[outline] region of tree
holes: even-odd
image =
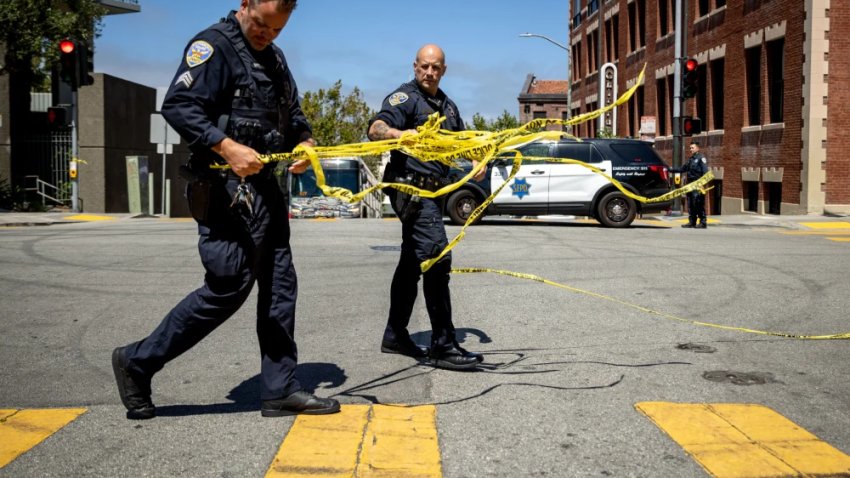
[[[505,109],[502,114],[497,118],[489,121],[480,114],[476,112],[473,116],[472,125],[472,129],[479,131],[498,131],[516,128],[520,125],[518,119],[511,114]]]
[[[342,81],[338,79],[330,89],[320,89],[315,92],[308,91],[304,93],[301,102],[302,109],[309,121],[313,130],[313,136],[320,146],[332,146],[367,141],[366,135],[369,122],[374,113],[368,106],[363,98],[361,91],[356,87],[347,95],[342,95]],[[364,161],[368,164],[373,173],[378,174],[379,157],[363,157]]]
[[[59,56],[57,45],[60,40],[71,37],[79,41],[91,41],[99,34],[102,16],[106,14],[106,9],[96,0],[4,0],[0,6],[0,40],[6,47],[4,63],[0,68],[0,74],[17,74],[31,78],[31,84],[42,84]]]

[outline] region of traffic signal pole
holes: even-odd
[[[674,79],[673,124],[673,153],[672,164],[674,168],[681,168],[683,156],[683,139],[681,119],[683,108],[682,87],[683,63],[686,59],[687,51],[687,0],[676,0],[675,16]],[[672,215],[677,216],[682,215],[682,205],[680,199],[673,200]]]

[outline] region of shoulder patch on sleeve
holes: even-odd
[[[206,41],[199,40],[192,43],[187,52],[186,57],[186,62],[189,67],[192,68],[200,65],[207,61],[214,54],[214,48]]]
[[[405,103],[409,98],[408,94],[401,92],[396,92],[389,97],[388,101],[391,106],[396,106]]]
[[[702,162],[707,164],[707,159],[704,157],[701,158]]]

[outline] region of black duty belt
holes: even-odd
[[[438,190],[448,184],[447,180],[440,177],[429,175],[413,172],[402,177],[400,181],[418,188],[421,189],[433,192]]]

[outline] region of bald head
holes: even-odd
[[[433,96],[438,92],[440,81],[446,70],[445,55],[442,49],[438,46],[434,44],[426,44],[417,51],[416,57],[413,65],[416,80],[420,87],[429,94]]]

